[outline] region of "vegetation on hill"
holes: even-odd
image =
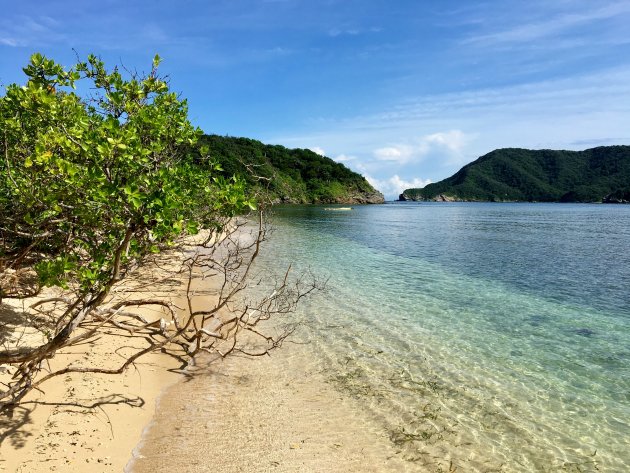
[[[630,146],[608,146],[579,151],[532,150],[512,148],[495,150],[466,165],[453,176],[420,189],[407,189],[400,196],[400,200],[449,200],[472,201],[529,201],[552,202],[630,202]]]
[[[247,182],[249,188],[265,193],[267,197],[276,202],[291,203],[378,203],[383,202],[383,196],[368,183],[364,177],[350,170],[343,165],[307,149],[289,149],[279,145],[267,145],[252,139],[220,136],[216,135],[205,135],[200,138],[197,148],[206,147],[209,154],[220,166],[226,176],[239,176]]]

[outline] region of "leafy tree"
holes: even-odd
[[[202,168],[177,152],[181,143],[194,143],[200,134],[187,120],[187,106],[156,73],[160,58],[154,57],[152,72],[145,77],[125,79],[117,69],[107,71],[102,61],[92,56],[68,70],[36,53],[24,71],[29,79],[25,86],[10,85],[0,103],[0,137],[5,157],[0,166],[0,205],[2,248],[0,264],[3,269],[24,264],[34,265],[43,284],[67,287],[68,281],[77,281],[88,298],[100,297],[118,280],[131,261],[139,259],[185,233],[195,233],[203,226],[211,225],[216,215],[233,214],[254,205],[243,196],[244,183],[238,180],[212,179],[208,167]],[[73,91],[79,81],[88,81],[92,91],[87,99]]]
[[[92,55],[68,69],[39,54],[34,54],[24,70],[27,77],[25,85],[10,84],[0,100],[0,299],[34,295],[43,286],[59,286],[73,295],[62,312],[57,314],[46,344],[38,347],[13,347],[0,352],[0,363],[19,364],[18,375],[6,391],[0,391],[0,405],[18,400],[27,392],[44,360],[69,343],[73,332],[94,314],[106,299],[112,287],[149,256],[173,245],[181,236],[194,234],[205,227],[218,236],[232,216],[254,208],[254,202],[245,196],[245,183],[241,178],[220,176],[220,167],[210,161],[204,148],[194,158],[181,152],[183,146],[194,146],[201,132],[193,127],[187,117],[187,103],[170,90],[167,82],[158,75],[159,56],[155,56],[149,74],[123,73],[117,68],[109,71],[100,59]]]

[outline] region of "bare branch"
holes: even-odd
[[[295,310],[299,301],[324,285],[308,273],[292,276],[294,272],[290,266],[278,281],[269,284],[267,292],[261,292],[259,284],[252,284],[255,263],[269,230],[261,211],[257,216],[255,225],[243,219],[233,220],[220,232],[208,231],[191,246],[190,240],[182,241],[170,254],[169,261],[149,259],[136,272],[121,274],[119,264],[115,264],[108,286],[114,289],[108,297],[109,288],[95,295],[69,297],[65,295],[43,298],[31,303],[27,310],[44,317],[54,329],[52,337],[39,347],[17,346],[0,349],[0,363],[11,376],[9,380],[0,381],[0,411],[10,409],[30,392],[49,380],[63,374],[86,373],[119,374],[145,354],[159,350],[187,359],[189,363],[200,353],[214,354],[224,357],[237,353],[255,357],[267,355],[280,346],[298,327],[293,319],[288,325],[281,319]],[[127,347],[121,365],[109,367],[69,365],[52,371],[46,368],[48,359],[56,355],[60,356],[85,342],[105,344],[114,342],[115,336],[143,340],[144,347]],[[115,253],[119,262],[129,244],[129,230]],[[145,290],[153,286],[154,296],[128,297]],[[175,304],[176,297],[184,299],[184,304]],[[118,282],[126,277],[125,286]],[[151,312],[139,312],[143,307]]]

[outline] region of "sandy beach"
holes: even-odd
[[[14,411],[12,418],[2,417],[0,421],[0,471],[15,472],[81,471],[120,472],[130,457],[133,447],[140,439],[143,429],[154,414],[156,401],[162,390],[180,378],[176,372],[181,364],[172,357],[159,353],[152,353],[142,358],[121,375],[111,375],[91,373],[75,373],[59,376],[42,385],[42,392],[32,391]],[[98,340],[72,348],[71,352],[59,354],[51,361],[51,366],[88,363],[97,367],[110,367],[122,361],[122,355],[133,346],[140,346],[141,340],[122,336],[114,337],[108,336],[105,344]],[[23,334],[22,320],[11,320],[15,325],[4,324],[4,330],[12,328],[15,333]],[[142,314],[148,318],[160,315],[144,308]],[[156,295],[160,292],[156,287],[144,294]],[[3,302],[5,313],[9,312],[9,306]]]
[[[193,472],[216,471],[226,472],[384,472],[423,471],[416,465],[401,459],[401,452],[396,450],[383,429],[367,416],[355,399],[345,396],[328,383],[325,377],[305,355],[301,345],[287,343],[270,357],[256,358],[236,357],[208,364],[208,360],[200,360],[197,373],[184,381],[173,385],[165,392],[153,421],[127,470],[132,473],[145,473],[157,471],[178,471]]]
[[[179,352],[171,350],[168,354],[162,351],[154,351],[139,358],[121,374],[70,373],[52,378],[41,386],[42,391],[32,390],[13,412],[12,418],[0,417],[0,471],[17,472],[80,471],[119,472],[123,470],[142,434],[155,412],[156,402],[164,389],[182,378],[183,359],[176,356]],[[136,269],[135,273],[111,289],[109,304],[130,300],[147,300],[168,301],[177,312],[186,306],[185,289],[186,278],[177,273],[185,254],[178,252],[166,252],[154,261]],[[116,369],[131,355],[148,345],[142,335],[131,335],[128,331],[105,328],[97,336],[58,352],[49,362],[50,371],[69,366]],[[27,307],[39,300],[63,295],[61,290],[46,288],[38,296],[22,300],[5,299],[2,304],[2,343],[38,346],[45,342],[42,333],[32,328],[35,319]],[[165,310],[159,305],[145,305],[131,308],[133,312],[151,323],[167,316]],[[213,303],[206,291],[200,288],[199,303]]]
[[[14,472],[83,471],[113,472],[188,471],[258,472],[263,471],[350,472],[405,471],[410,465],[401,459],[384,432],[369,420],[355,400],[344,396],[331,385],[299,344],[289,341],[270,356],[259,357],[231,356],[225,359],[200,357],[195,365],[182,371],[182,361],[162,353],[153,353],[141,358],[121,376],[89,373],[62,375],[42,385],[43,392],[33,391],[14,412],[13,417],[0,420],[0,471]],[[115,367],[132,348],[143,342],[141,338],[118,335],[77,346],[51,360],[51,367],[85,363],[98,367]],[[136,297],[172,298],[178,306],[183,303],[173,284],[161,286],[158,279],[135,287],[125,285],[115,289],[113,298]],[[16,302],[12,307],[4,302],[3,310],[14,317],[3,329],[23,338],[27,322],[14,316],[21,311]],[[159,310],[144,307],[141,312],[146,319],[157,319],[162,315]],[[34,301],[24,300],[26,306]]]
[[[84,471],[115,472],[126,471],[135,473],[161,471],[284,472],[358,472],[405,471],[410,466],[400,459],[387,438],[364,415],[351,399],[345,398],[325,381],[324,377],[307,366],[300,372],[297,364],[305,362],[299,345],[287,343],[270,357],[257,358],[233,357],[224,361],[203,359],[185,376],[172,372],[179,367],[173,358],[160,354],[149,355],[121,376],[110,376],[90,374],[61,377],[45,385],[45,393],[29,398],[11,420],[2,422],[0,471],[15,472]],[[98,364],[105,364],[119,347],[110,346],[108,351],[88,347],[76,357],[91,357]]]

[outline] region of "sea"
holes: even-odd
[[[293,275],[307,272],[326,282],[326,288],[302,302],[295,316],[304,329],[295,333],[333,387],[358,402],[408,462],[426,466],[428,471],[515,471],[630,472],[630,205],[518,203],[424,203],[402,202],[334,210],[329,206],[286,206],[274,208],[274,232],[261,253],[258,268],[264,271],[290,267]]]

